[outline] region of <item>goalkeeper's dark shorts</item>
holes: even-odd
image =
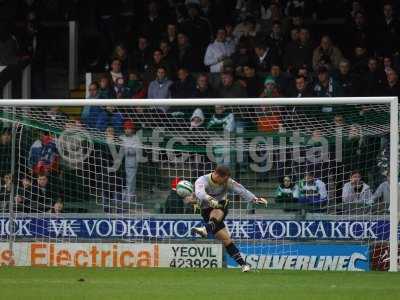
[[[222,201],[221,203],[220,201],[221,207],[219,208],[210,208],[212,207],[206,208],[201,210],[201,215],[205,223],[208,223],[210,219],[210,215],[212,210],[217,209],[222,210],[224,213],[224,215],[221,221],[222,222],[217,223],[216,225],[215,232],[217,232],[222,229],[225,228],[225,224],[224,221],[228,213],[228,205],[227,201]]]

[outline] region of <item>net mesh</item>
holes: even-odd
[[[228,196],[230,209],[227,226],[233,238],[239,245],[248,263],[257,268],[278,268],[280,263],[290,265],[289,257],[301,254],[307,242],[330,243],[363,246],[371,255],[362,253],[369,264],[371,259],[377,269],[387,269],[386,254],[389,236],[389,187],[388,182],[390,113],[387,104],[347,105],[308,106],[245,105],[245,98],[240,106],[140,107],[30,107],[2,108],[3,128],[0,147],[2,187],[1,191],[2,227],[2,242],[36,241],[41,242],[114,241],[138,243],[149,242],[169,243],[190,241],[195,237],[187,230],[178,238],[172,229],[171,234],[159,234],[153,222],[159,218],[193,221],[192,225],[200,224],[199,207],[183,202],[170,183],[177,178],[194,182],[198,177],[211,172],[217,164],[230,166],[234,178],[252,192],[269,200],[268,208],[256,206],[232,194]],[[340,264],[336,256],[327,256],[321,261],[297,260],[291,264],[304,269],[336,269]],[[15,175],[11,175],[12,143],[15,143]],[[129,228],[117,224],[122,220],[137,222]],[[15,139],[12,139],[11,124],[15,124]],[[107,221],[115,227],[108,227],[98,223]],[[84,219],[80,224],[73,222],[78,216]],[[96,234],[85,236],[89,231]],[[358,268],[354,262],[352,269]]]

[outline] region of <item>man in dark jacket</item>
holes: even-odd
[[[142,73],[143,72],[147,69],[147,66],[151,58],[152,53],[151,52],[149,42],[147,37],[145,36],[140,36],[138,40],[138,45],[137,49],[133,52],[132,57],[133,57],[132,62],[133,63],[130,67],[133,69],[137,70]]]
[[[318,77],[317,75],[317,80],[313,88],[314,96],[317,97],[341,97],[343,94],[341,88],[337,83],[330,75],[328,69],[324,66],[320,66],[317,71]]]
[[[200,74],[197,79],[196,89],[195,89],[193,97],[196,98],[206,99],[207,98],[214,98],[215,96],[215,91],[210,87],[208,75],[208,74],[203,73],[205,74]]]
[[[256,74],[255,65],[249,62],[250,63],[247,63],[242,66],[243,72],[243,77],[242,81],[245,87],[246,87],[247,95],[250,98],[259,98],[264,88],[263,80]]]
[[[30,211],[32,196],[32,184],[31,180],[29,176],[24,176],[21,180],[18,188],[16,192],[15,201],[15,211],[20,212],[28,212]]]
[[[339,69],[337,73],[336,73],[334,77],[341,88],[343,92],[343,96],[348,97],[358,96],[360,95],[359,86],[359,79],[357,75],[350,71],[350,63],[348,60],[344,59],[339,63]]]
[[[294,86],[290,89],[289,90],[287,96],[289,97],[296,98],[300,98],[311,97],[314,95],[309,87],[307,82],[304,76],[297,76],[295,79]]]
[[[273,48],[272,48],[264,42],[260,42],[256,44],[255,48],[256,60],[255,58],[257,72],[260,73],[264,73],[264,74],[269,72],[272,64],[278,64],[279,60],[278,56]]]
[[[400,21],[396,17],[392,4],[386,2],[383,7],[383,19],[379,20],[377,33],[380,33],[376,35],[377,42],[376,43],[379,47],[379,55],[391,55],[397,48],[400,42]]]
[[[178,71],[178,80],[173,84],[171,88],[171,92],[172,98],[183,99],[188,98],[192,98],[194,95],[196,87],[196,83],[192,76],[189,74],[188,70],[184,68],[180,68]]]
[[[284,53],[284,65],[285,69],[295,69],[305,65],[310,68],[312,64],[312,58],[313,50],[312,45],[310,41],[310,35],[308,29],[302,28],[299,32],[298,37],[299,35],[298,41],[293,41],[289,42]]]
[[[246,90],[239,82],[234,80],[234,76],[232,72],[223,72],[225,73],[221,73],[221,85],[217,92],[217,96],[220,98],[246,98],[247,94]]]
[[[331,77],[327,68],[321,65],[318,69],[318,73],[317,80],[313,88],[314,97],[340,97],[344,95],[341,88],[335,80]],[[319,113],[320,117],[326,120],[331,121],[335,113],[336,106],[323,106]]]
[[[59,196],[54,186],[50,186],[48,178],[46,174],[39,174],[37,179],[32,189],[32,198],[30,212],[46,212],[50,210],[53,204],[59,197]]]
[[[351,61],[352,61],[352,71],[358,75],[359,76],[363,75],[364,73],[368,71],[368,62],[369,60],[366,45],[364,44],[359,44],[354,47],[353,51],[354,56]]]
[[[378,96],[382,95],[382,91],[385,80],[385,74],[382,70],[378,68],[378,63],[376,58],[370,58],[368,62],[368,71],[362,75],[361,79],[361,83],[363,88],[363,96]]]
[[[205,67],[202,63],[202,57],[198,49],[193,48],[189,42],[188,36],[184,33],[179,33],[177,39],[177,62],[178,68],[183,67],[187,69],[191,72],[199,72],[203,71]]]

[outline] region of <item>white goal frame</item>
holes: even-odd
[[[201,104],[202,106],[225,105],[286,105],[346,105],[351,104],[355,105],[370,104],[390,104],[390,185],[391,189],[390,198],[390,264],[389,271],[394,272],[398,271],[398,231],[399,217],[398,188],[392,188],[399,185],[398,177],[399,133],[399,106],[397,97],[371,97],[347,98],[341,97],[339,98],[253,98],[244,99],[234,98],[212,99],[180,99],[65,99],[61,100],[43,99],[4,99],[0,100],[2,106],[12,107],[49,106],[108,106],[194,106]]]

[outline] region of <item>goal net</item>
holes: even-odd
[[[110,266],[235,267],[234,261],[226,255],[220,256],[218,245],[213,239],[203,240],[191,233],[191,228],[202,224],[198,205],[187,203],[177,195],[175,187],[181,179],[194,183],[198,177],[209,173],[218,165],[230,166],[233,178],[255,194],[268,199],[268,207],[261,207],[247,202],[234,194],[229,194],[229,213],[226,222],[227,228],[248,263],[255,269],[348,270],[397,270],[398,227],[397,178],[397,100],[389,98],[363,99],[331,99],[260,99],[140,100],[123,100],[7,101],[1,112],[2,130],[0,142],[1,200],[0,232],[2,264],[56,266],[61,265]],[[211,261],[203,261],[198,246],[194,261],[182,254],[178,260],[175,250],[161,247],[170,245],[201,245],[205,243],[221,257]]]

